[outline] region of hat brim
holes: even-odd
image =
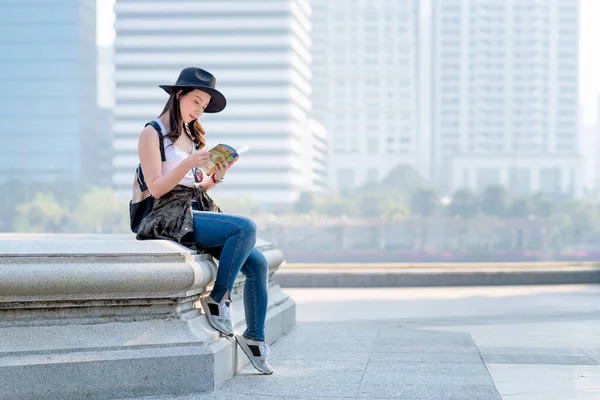
[[[211,96],[211,99],[208,104],[204,112],[207,113],[216,113],[220,112],[225,108],[227,103],[226,99],[222,93],[217,90],[213,88],[203,86],[187,85],[159,85],[159,87],[166,91],[170,95],[175,91],[179,89],[193,88],[205,92]]]

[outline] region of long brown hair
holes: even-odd
[[[166,137],[170,139],[173,144],[183,133],[183,122],[180,109],[180,103],[177,97],[179,90],[174,90],[171,94],[160,116],[165,115],[168,111],[169,125]],[[204,136],[205,136],[205,130],[197,119],[187,124],[193,142],[197,150],[203,149],[206,144]],[[185,88],[181,90],[180,97],[194,90],[194,88]]]

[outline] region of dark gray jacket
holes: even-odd
[[[198,185],[191,187],[181,185],[177,185],[174,189],[169,192],[158,199],[154,199],[153,210],[141,221],[136,238],[140,240],[161,239],[172,240],[186,246],[192,246],[194,243],[193,237],[194,227],[192,211],[192,199],[197,203],[195,209],[201,211],[222,212],[218,205],[214,202],[202,187]]]

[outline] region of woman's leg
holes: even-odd
[[[246,278],[243,297],[247,329],[244,333],[244,337],[258,341],[265,341],[264,329],[268,303],[268,263],[264,255],[255,247],[241,269]]]
[[[242,267],[241,271],[246,277],[244,292],[244,306],[247,329],[242,335],[236,335],[236,340],[255,368],[264,374],[272,374],[274,371],[268,360],[270,353],[269,345],[264,341],[265,337],[264,331],[268,300],[268,262],[262,253],[258,250],[255,247]],[[220,258],[222,250],[221,248],[206,249],[212,255],[216,258]]]
[[[236,335],[236,340],[255,368],[262,373],[271,375],[274,371],[268,360],[270,353],[270,349],[268,345],[265,341],[265,322],[268,303],[268,262],[262,253],[258,249],[254,248],[243,266],[241,271],[246,277],[244,292],[244,305],[247,329],[242,335]]]
[[[246,277],[243,296],[245,316],[247,328],[243,335],[248,338],[259,341],[264,341],[264,334],[266,315],[268,303],[268,263],[265,257],[258,249],[254,248],[240,270]],[[221,259],[222,247],[206,249],[208,253],[217,259]]]
[[[193,212],[194,224],[194,240],[200,248],[207,248],[222,247],[217,274],[211,296],[215,302],[220,303],[224,296],[231,291],[235,280],[243,265],[253,250],[256,243],[256,224],[250,219],[245,217],[219,213],[205,212]]]

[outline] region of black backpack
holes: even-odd
[[[130,220],[130,227],[133,233],[137,233],[139,226],[142,221],[153,209],[154,199],[150,193],[144,179],[144,177],[140,163],[136,168],[133,186],[132,198],[129,204]],[[160,147],[161,159],[162,163],[166,161],[163,138],[159,124],[155,121],[151,121],[144,126],[152,125],[158,133]]]

